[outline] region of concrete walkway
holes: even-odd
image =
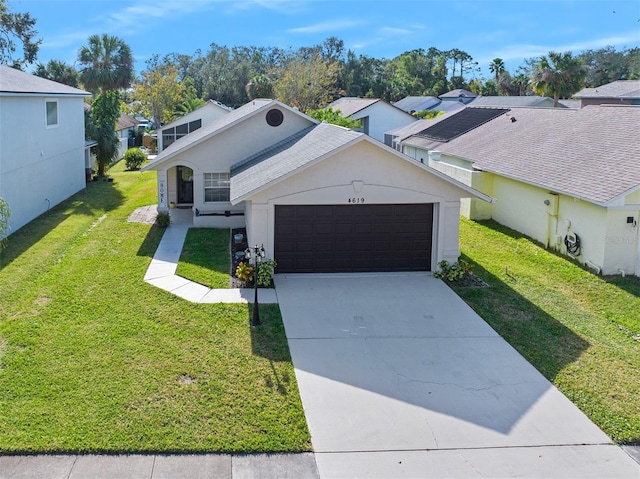
[[[442,282],[425,273],[332,275],[275,275],[279,302],[320,475],[323,479],[426,478],[640,478],[640,466],[605,434]]]
[[[145,282],[176,295],[186,300],[197,303],[253,303],[254,289],[211,289],[175,274],[188,229],[193,227],[192,218],[192,211],[188,209],[172,209],[170,213],[171,217],[171,224],[166,230],[144,277]],[[278,302],[275,289],[267,288],[259,288],[259,303],[272,304]]]

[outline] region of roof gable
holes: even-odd
[[[440,172],[418,162],[372,139],[368,135],[331,124],[323,123],[310,127],[231,167],[231,203],[236,204],[255,194],[316,163],[358,143],[365,141],[377,148],[382,149],[401,160],[409,163],[451,184],[468,192],[474,197],[492,202],[491,198],[455,180]]]
[[[344,117],[348,117],[363,110],[372,105],[381,101],[380,99],[375,99],[352,97],[342,97],[329,104],[327,108],[332,108],[340,111]]]
[[[573,98],[640,98],[640,80],[619,80],[604,85],[593,88],[585,88],[579,92],[573,95]]]
[[[281,108],[299,116],[303,117],[312,123],[317,123],[317,120],[313,119],[294,109],[276,100],[264,99],[256,99],[240,107],[225,114],[212,122],[177,140],[159,154],[154,161],[142,168],[143,171],[158,169],[161,165],[176,156],[214,137],[224,131],[251,118],[260,113],[275,107]]]

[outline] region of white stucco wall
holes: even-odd
[[[349,204],[349,198],[362,198],[366,204],[434,203],[434,236],[431,263],[433,267],[442,259],[455,263],[459,256],[458,234],[460,207],[460,198],[468,193],[426,171],[416,164],[403,160],[388,152],[365,142],[361,142],[294,175],[250,197],[252,212],[247,222],[251,243],[264,244],[269,256],[273,257],[274,245],[275,206],[283,204]]]
[[[378,102],[350,116],[351,119],[359,119],[369,117],[368,126],[368,135],[381,142],[384,142],[384,136],[385,132],[396,129],[414,122],[418,119],[401,110],[383,102]]]
[[[281,109],[284,115],[283,123],[276,127],[269,126],[265,120],[267,109],[228,129],[174,157],[164,164],[158,172],[158,180],[165,178],[168,189],[168,203],[177,201],[177,182],[175,174],[175,167],[180,165],[190,167],[194,172],[194,199],[193,208],[205,213],[231,211],[237,212],[243,210],[243,206],[233,205],[229,202],[204,203],[204,174],[229,172],[231,166],[313,124],[309,119],[285,109]],[[242,217],[234,217],[233,220],[202,216],[194,219],[198,226],[220,226],[220,221],[236,228]]]
[[[0,96],[0,194],[9,204],[11,211],[10,227],[13,232],[44,212],[85,187],[84,118],[83,97],[29,96]],[[46,127],[46,100],[58,100],[58,126]]]

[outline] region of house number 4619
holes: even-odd
[[[348,198],[348,203],[353,204],[360,204],[365,202],[365,199],[361,197],[359,198],[355,197],[357,198]]]

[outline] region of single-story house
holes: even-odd
[[[143,171],[158,171],[158,212],[168,212],[172,203],[190,206],[194,213],[193,226],[210,227],[246,227],[249,244],[264,245],[267,255],[278,262],[277,272],[431,271],[443,258],[454,263],[459,256],[458,235],[461,198],[471,197],[489,201],[493,199],[432,168],[421,164],[364,134],[331,124],[321,123],[276,100],[260,99],[250,102],[176,141],[156,157]]]
[[[359,130],[381,142],[385,141],[384,133],[388,131],[417,121],[417,118],[403,110],[381,99],[376,99],[349,97],[343,97],[332,102],[328,107],[341,111],[343,116],[354,120],[360,120],[362,126]]]
[[[86,186],[84,110],[84,98],[92,95],[87,92],[29,74],[0,64],[0,196],[8,202],[11,212],[10,227],[13,232]]]
[[[229,112],[230,108],[214,100],[209,100],[203,105],[195,110],[188,113],[168,124],[162,127],[161,132],[158,136],[158,152],[160,152],[178,139],[208,124]]]
[[[607,104],[617,104],[640,105],[640,80],[619,80],[594,88],[585,88],[573,95],[571,98],[581,100],[581,107],[592,105]]]
[[[126,152],[128,148],[133,146],[132,140],[135,130],[140,122],[132,116],[122,113],[118,119],[116,127],[116,133],[119,141],[117,153],[117,158],[122,158]]]
[[[401,141],[401,149],[405,153],[496,199],[495,204],[462,199],[462,214],[473,219],[493,219],[527,235],[548,247],[571,256],[601,274],[640,274],[640,137],[636,134],[640,123],[640,107],[603,105],[590,106],[578,110],[535,108],[485,109],[469,107]]]

